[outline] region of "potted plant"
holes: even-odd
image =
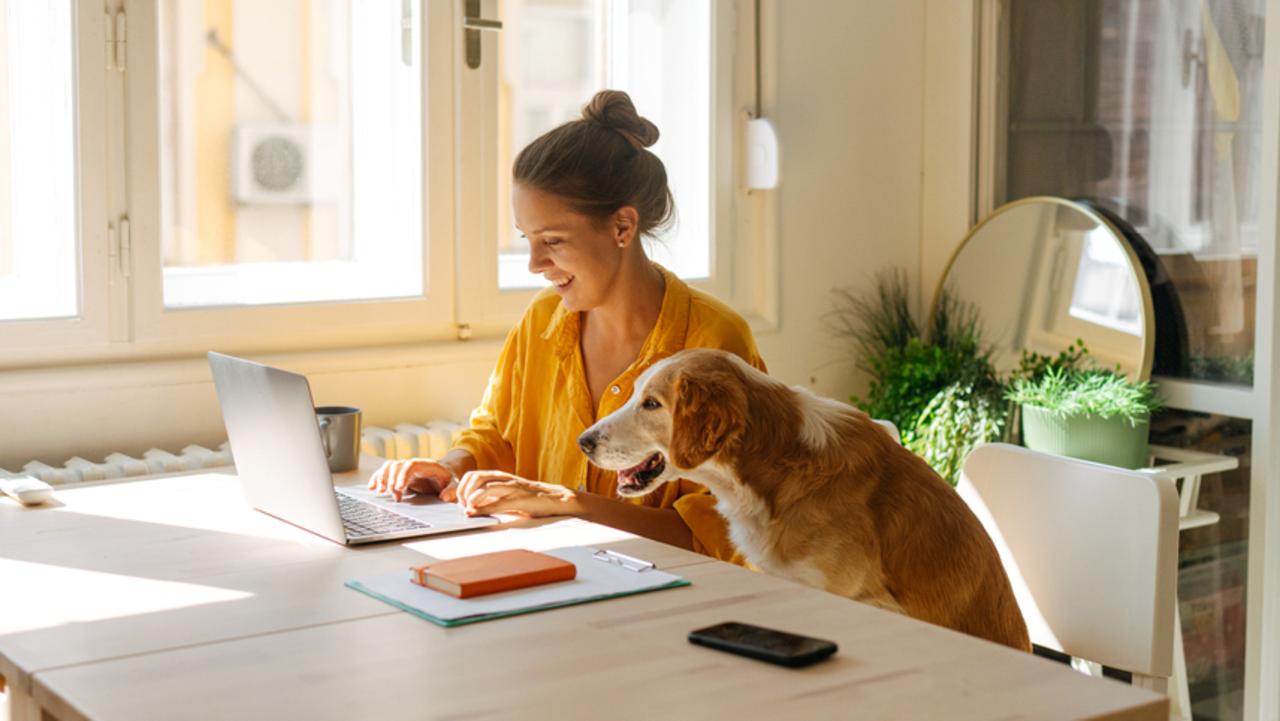
[[[1003,386],[991,361],[991,351],[982,341],[981,324],[976,309],[944,291],[925,333],[912,314],[908,282],[903,271],[896,269],[879,274],[873,295],[866,297],[844,290],[836,291],[836,306],[828,319],[835,334],[850,340],[857,353],[857,367],[871,377],[866,396],[851,396],[851,402],[874,418],[892,421],[900,431],[903,445],[925,459],[949,484],[956,484],[964,458],[975,445],[1000,439],[1005,425],[1006,406],[1002,399]]]
[[[1023,441],[1026,446],[1035,450],[1083,459],[1131,469],[1146,465],[1150,415],[1161,406],[1149,381],[1135,382],[1115,371],[1054,366],[1034,375],[1014,379],[1005,395],[1006,399],[1021,405]]]

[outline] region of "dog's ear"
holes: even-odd
[[[745,425],[745,393],[739,381],[730,373],[722,371],[696,372],[685,371],[679,375],[675,384],[676,403],[673,412],[672,437],[670,445],[671,459],[677,467],[688,469],[695,468],[718,453]]]

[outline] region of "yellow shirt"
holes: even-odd
[[[537,295],[518,324],[509,334],[481,402],[471,415],[470,426],[454,445],[471,453],[481,469],[499,470],[616,499],[616,474],[591,465],[576,444],[578,436],[598,420],[622,406],[630,397],[635,379],[654,363],[688,347],[719,348],[736,354],[757,368],[765,370],[747,323],[723,303],[691,287],[659,265],[666,282],[660,315],[634,362],[609,385],[597,408],[593,408],[580,350],[580,314],[566,310],[551,288]],[[627,501],[677,511],[692,533],[694,550],[725,560],[739,560],[728,537],[726,522],[714,508],[715,500],[704,487],[686,480],[668,483],[646,497]]]

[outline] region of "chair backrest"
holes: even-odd
[[[896,441],[901,445],[901,437],[898,429],[892,421],[879,419],[872,419],[878,424],[885,428],[894,439]]]
[[[957,490],[982,522],[998,548],[1034,643],[1064,653],[1146,676],[1170,677],[1178,537],[1178,498],[1172,481],[1110,466],[1041,453],[1004,443],[978,446],[966,459]]]

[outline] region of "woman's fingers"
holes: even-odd
[[[505,472],[488,470],[480,471],[468,471],[462,478],[456,491],[456,497],[459,503],[466,505],[466,500],[474,494],[475,490],[495,481],[512,480],[518,478]]]
[[[380,494],[388,492],[394,476],[400,465],[399,461],[386,461],[371,478],[370,489]]]
[[[533,514],[524,507],[524,499],[513,497],[508,497],[493,500],[483,506],[468,509],[466,513],[470,516],[479,515],[493,515],[505,513],[518,515],[531,518]]]
[[[514,493],[519,488],[514,481],[492,480],[488,483],[472,489],[463,499],[463,505],[468,511],[477,510],[487,512],[486,507]]]
[[[458,497],[457,492],[458,486],[458,482],[456,479],[452,479],[447,485],[440,490],[439,495],[440,499],[445,502],[452,502],[456,501]]]
[[[396,501],[400,501],[409,491],[435,493],[454,480],[453,472],[433,459],[420,458],[384,462],[370,478],[367,487],[377,493],[390,493]]]

